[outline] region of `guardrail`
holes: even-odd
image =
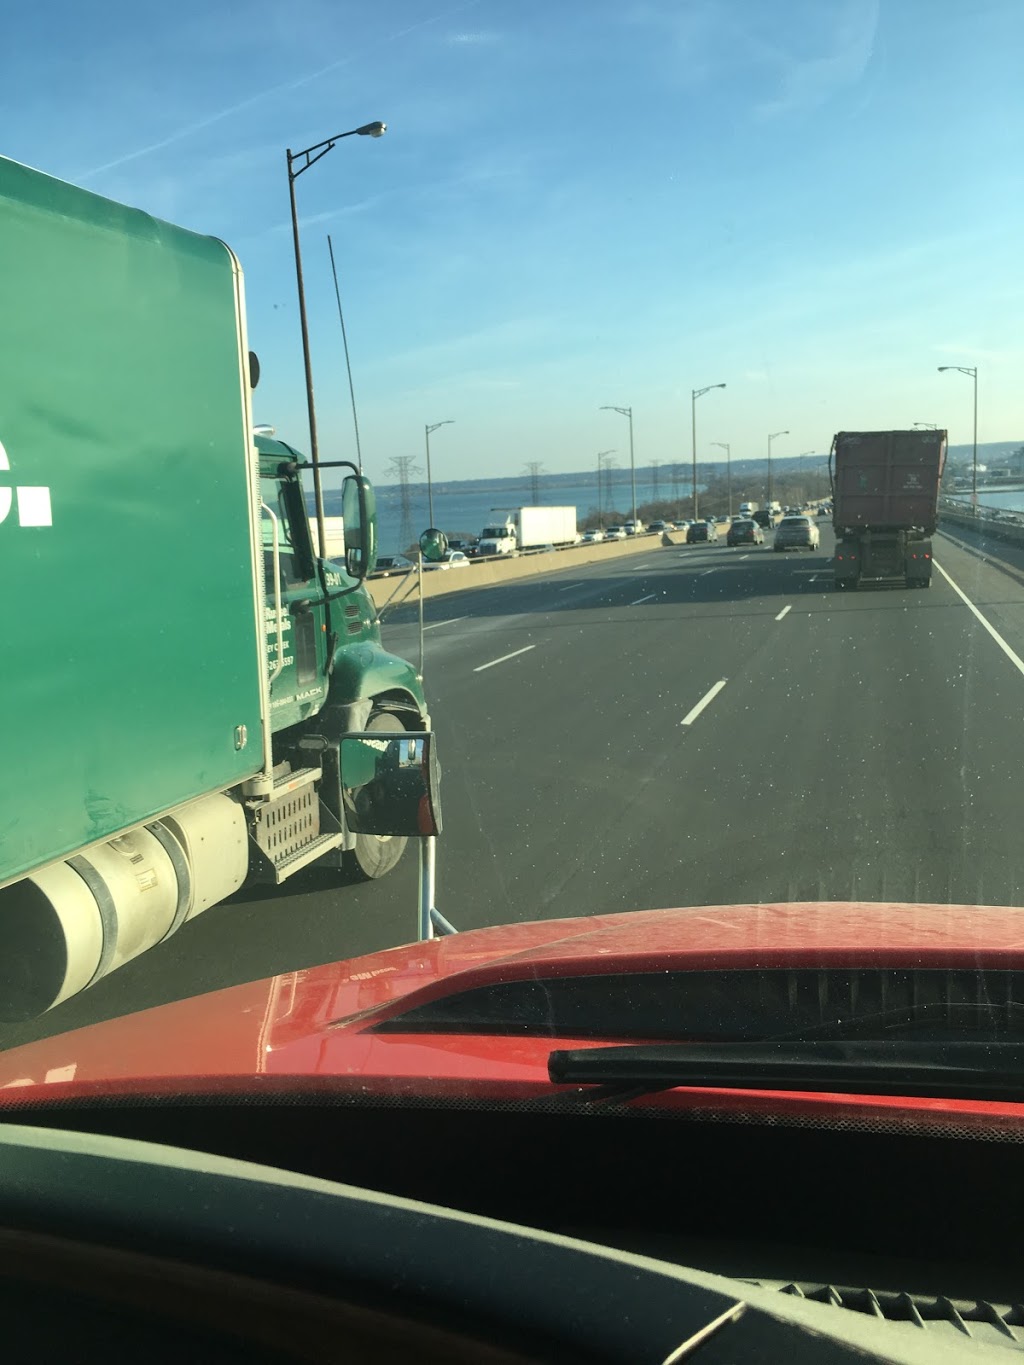
[[[976,505],[966,504],[960,500],[944,496],[939,499],[939,525],[948,524],[974,529],[984,533],[987,537],[1018,545],[1024,545],[1024,514],[980,504]]]

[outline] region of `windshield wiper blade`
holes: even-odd
[[[590,1085],[603,1088],[602,1098],[682,1087],[838,1093],[1024,1102],[1024,1044],[986,1041],[950,1042],[886,1041],[753,1042],[634,1045],[553,1051],[548,1058],[549,1077],[553,1083]]]

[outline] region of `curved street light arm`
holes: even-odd
[[[334,147],[336,142],[346,137],[355,135],[379,137],[384,135],[387,125],[379,120],[333,136],[295,153],[287,150],[289,177],[294,180]],[[303,164],[293,171],[293,163],[303,159]]]

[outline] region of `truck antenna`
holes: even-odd
[[[356,461],[360,474],[363,470],[355,395],[345,326],[332,242],[330,233],[327,237],[339,318],[341,328],[351,401],[355,437]]]

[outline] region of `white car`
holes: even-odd
[[[631,519],[624,524],[624,529],[626,536],[631,536],[642,533],[646,529],[642,521],[633,522]]]
[[[586,531],[582,536],[583,543],[597,543],[605,540],[605,534],[603,530],[597,528],[593,528]]]
[[[447,551],[444,560],[435,563],[429,562],[424,563],[424,570],[444,570],[466,568],[470,568],[470,561],[463,551]]]
[[[605,534],[605,538],[609,540],[622,540],[627,538],[627,530],[622,526],[617,525],[606,528]]]

